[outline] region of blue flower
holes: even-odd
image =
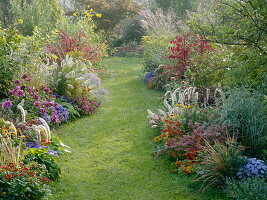
[[[245,157],[245,165],[242,166],[236,174],[237,177],[240,178],[256,177],[263,178],[267,170],[267,165],[265,165],[264,161],[256,158],[249,158]]]

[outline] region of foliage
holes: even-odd
[[[239,169],[243,165],[244,161],[242,157],[242,153],[243,147],[238,145],[233,137],[227,137],[229,138],[222,143],[217,143],[213,146],[206,141],[206,147],[203,149],[204,155],[203,154],[204,162],[203,160],[204,165],[199,169],[197,173],[198,178],[195,180],[202,183],[201,190],[204,191],[208,188],[216,186],[221,186],[225,184],[226,178],[231,177],[235,177],[235,176]]]
[[[92,63],[96,63],[100,61],[101,53],[101,48],[97,47],[94,47],[94,46],[89,40],[86,36],[84,32],[77,32],[75,36],[73,37],[72,37],[68,34],[62,31],[58,33],[58,40],[50,44],[46,47],[47,50],[56,56],[57,56],[57,62],[60,63],[65,59],[67,55],[71,56],[78,59],[85,61],[89,61]]]
[[[199,69],[193,69],[191,65],[191,61],[194,60],[200,60],[204,53],[213,51],[212,47],[208,41],[204,40],[202,36],[197,36],[185,35],[184,37],[176,36],[176,39],[170,42],[171,43],[175,45],[171,47],[169,47],[170,52],[168,56],[168,58],[172,60],[175,64],[175,65],[174,69],[180,78],[180,79],[184,79],[184,74],[186,71],[188,69],[192,71],[196,71]]]
[[[267,197],[267,184],[263,179],[257,178],[246,178],[248,179],[237,180],[231,179],[227,180],[226,184],[225,193],[230,197],[237,200],[259,200],[266,199]]]
[[[14,58],[13,55],[14,51],[18,50],[20,48],[20,44],[23,38],[18,32],[17,30],[13,28],[5,29],[0,28],[0,89],[1,97],[3,97],[6,95],[11,82],[12,82],[14,75],[17,72],[19,68],[18,67],[19,61]]]
[[[42,31],[42,34],[49,32],[57,28],[61,24],[66,22],[64,12],[60,5],[58,0],[34,0],[30,1],[18,0],[10,0],[12,17],[11,18],[13,23],[18,21],[17,27],[20,32],[24,35],[33,35],[35,27],[39,27]]]
[[[260,86],[264,87],[266,76],[265,65],[266,67],[266,22],[266,2],[262,0],[248,1],[237,0],[233,1],[223,0],[208,0],[199,3],[199,7],[197,13],[190,13],[191,19],[189,24],[193,31],[202,35],[210,41],[227,45],[230,50],[226,59],[231,58],[227,65],[222,66],[229,69],[224,72],[227,76],[227,82],[229,86],[236,86],[242,84],[255,88]]]
[[[104,94],[107,92],[101,88],[101,82],[100,78],[92,72],[93,70],[90,66],[91,63],[86,63],[82,61],[73,59],[67,55],[65,59],[59,64],[55,63],[51,69],[51,73],[49,75],[50,80],[51,88],[58,93],[72,99],[83,97],[91,99],[95,98],[100,99],[102,94]]]
[[[196,0],[178,0],[180,1],[174,0],[167,0],[169,1],[163,0],[153,0],[155,1],[157,6],[161,8],[166,12],[166,11],[170,10],[170,9],[175,11],[178,17],[179,16],[181,18],[186,18],[186,12],[189,10],[193,10],[195,6]]]
[[[61,173],[61,171],[58,163],[56,162],[58,161],[57,157],[53,154],[52,155],[51,150],[48,150],[47,147],[39,145],[40,146],[36,145],[38,146],[34,146],[34,148],[27,148],[26,153],[25,151],[26,154],[24,162],[27,163],[36,162],[46,167],[45,168],[47,171],[48,169],[49,176],[48,176],[51,180],[56,181],[54,180],[59,180]]]
[[[231,127],[230,131],[235,132],[238,130],[238,139],[242,144],[243,146],[247,147],[246,152],[252,155],[258,155],[262,149],[266,146],[266,114],[264,110],[266,105],[264,103],[262,95],[257,92],[250,92],[245,89],[233,89],[228,92],[226,96],[222,98],[222,105],[218,109],[219,119],[219,123],[227,125]]]
[[[96,19],[97,29],[95,30],[104,30],[106,34],[107,33],[111,33],[114,28],[115,27],[123,20],[134,16],[138,13],[139,7],[140,6],[131,0],[115,0],[111,1],[105,0],[100,0],[96,1],[92,0],[75,0],[85,7],[88,7],[88,5],[93,9],[98,11],[98,12],[102,14],[102,19]]]
[[[36,163],[25,164],[21,163],[17,168],[12,163],[7,166],[0,166],[0,189],[1,187],[0,198],[3,199],[16,199],[20,200],[27,199],[33,199],[40,200],[44,197],[48,195],[51,191],[47,188],[47,184],[51,181],[47,176],[47,172],[44,167]]]
[[[141,11],[140,16],[141,14],[141,24],[145,32],[148,36],[165,36],[169,35],[169,37],[174,37],[178,32],[181,28],[181,24],[177,21],[177,17],[175,13],[171,11],[164,13],[162,9],[158,8],[160,9],[158,9],[154,11],[147,10]]]
[[[130,43],[133,41],[135,41],[139,45],[142,40],[142,38],[145,32],[144,31],[141,25],[140,15],[139,17],[131,18],[124,21],[120,26],[119,30],[120,30],[118,35],[119,35],[120,42],[126,44]]]
[[[143,37],[144,53],[144,70],[145,72],[149,72],[153,70],[156,70],[160,65],[165,63],[165,64],[169,63],[165,60],[165,58],[167,55],[167,51],[169,46],[171,46],[167,43],[173,38],[169,38],[168,36],[160,35],[162,36],[145,36]]]

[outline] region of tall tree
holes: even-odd
[[[97,27],[98,25],[97,30],[103,30],[107,33],[110,33],[119,23],[125,19],[135,16],[138,12],[140,8],[140,5],[132,0],[96,0],[98,1],[92,0],[75,0],[85,7],[89,6],[93,9],[102,14],[102,18],[100,19],[96,19]]]

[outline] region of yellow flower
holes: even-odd
[[[89,8],[90,8],[90,5],[86,6]]]
[[[102,16],[102,14],[98,13],[100,14],[96,14],[96,17],[101,18]]]
[[[182,107],[182,104],[176,104],[177,107]]]
[[[161,141],[161,137],[159,136],[158,136],[154,138],[154,142],[160,142]]]
[[[9,133],[7,129],[2,129],[2,133],[7,135]]]
[[[90,11],[91,12],[95,11],[91,8]]]
[[[27,138],[26,137],[25,135],[21,135],[22,140],[23,138]]]
[[[75,13],[73,13],[73,16],[77,16],[77,14]]]
[[[171,119],[175,117],[174,114],[170,114],[172,115],[169,115],[170,120]]]
[[[16,22],[19,24],[23,24],[24,23],[23,19],[20,19]]]
[[[187,109],[189,109],[193,107],[188,105],[184,107]]]

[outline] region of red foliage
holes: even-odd
[[[88,60],[92,63],[96,63],[100,61],[101,53],[102,49],[93,45],[82,31],[78,33],[73,37],[72,37],[68,34],[62,31],[58,33],[58,39],[55,43],[49,44],[46,48],[48,51],[54,54],[58,57],[58,61],[60,62],[61,61],[65,58],[67,54],[80,56],[83,60]]]
[[[171,41],[169,42],[173,44],[176,46],[170,47],[169,48],[170,52],[169,53],[168,58],[172,60],[176,63],[176,66],[172,69],[176,71],[177,71],[181,79],[182,78],[183,78],[187,66],[190,66],[190,60],[195,56],[202,56],[204,52],[209,51],[214,51],[211,47],[210,42],[204,39],[203,36],[198,36],[192,37],[191,35],[187,35],[183,37],[179,36],[176,36],[176,40]]]

